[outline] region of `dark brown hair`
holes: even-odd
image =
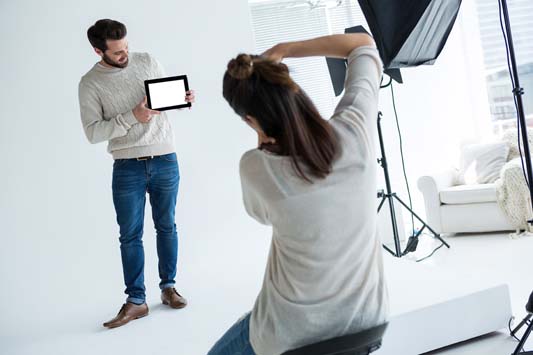
[[[87,30],[88,39],[92,46],[99,49],[104,52],[107,50],[106,40],[119,40],[123,38],[127,35],[127,30],[124,24],[114,20],[108,19],[99,20]]]
[[[298,176],[311,183],[310,178],[303,168],[302,163],[307,167],[310,175],[317,178],[325,178],[331,171],[332,163],[338,149],[337,137],[329,123],[322,118],[312,101],[307,95],[290,77],[288,67],[282,63],[278,63],[263,57],[244,54],[240,54],[229,62],[223,80],[223,96],[238,115],[243,118],[247,115],[254,117],[257,121],[265,134],[276,139],[276,145],[271,148],[261,147],[275,152],[280,155],[290,156],[294,168]]]

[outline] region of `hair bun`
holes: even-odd
[[[229,75],[236,79],[240,79],[240,80],[249,78],[253,72],[253,61],[251,56],[247,54],[239,54],[236,58],[232,59],[228,64],[227,70]]]

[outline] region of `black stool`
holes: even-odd
[[[389,323],[386,323],[379,326],[360,332],[330,339],[288,351],[281,355],[367,355],[377,350],[381,347],[382,338]]]

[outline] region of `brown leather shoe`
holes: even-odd
[[[103,323],[103,326],[109,328],[114,328],[119,327],[128,323],[129,321],[141,318],[147,315],[149,311],[146,303],[139,305],[134,304],[130,302],[123,304],[119,312],[116,317],[111,320],[107,322]]]
[[[171,287],[164,289],[161,294],[161,299],[163,304],[168,305],[172,308],[176,309],[180,309],[186,307],[187,303],[186,299],[179,294],[176,290],[175,288]]]

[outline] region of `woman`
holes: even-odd
[[[278,44],[260,56],[240,55],[230,61],[223,82],[223,95],[233,109],[258,134],[259,148],[246,152],[241,159],[240,168],[244,202],[247,212],[258,221],[273,227],[272,241],[263,285],[251,313],[243,317],[215,344],[209,355],[242,354],[277,355],[291,349],[337,336],[360,331],[384,323],[388,312],[387,294],[384,281],[380,240],[376,233],[376,165],[375,143],[378,93],[382,66],[372,38],[364,33],[326,36],[305,41]],[[280,62],[285,57],[322,56],[348,58],[348,65],[344,94],[330,121],[323,120],[307,95],[290,77],[287,66]]]

